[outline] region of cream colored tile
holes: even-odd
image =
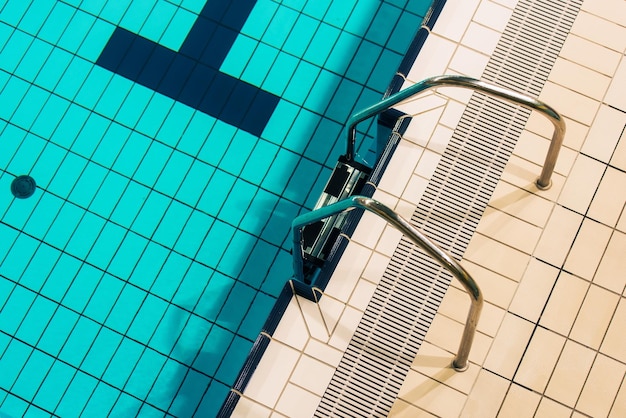
[[[614,231],[610,239],[597,271],[594,277],[593,282],[618,294],[622,294],[625,288],[626,284],[626,259],[626,234],[618,231]]]
[[[595,15],[584,11],[580,11],[571,29],[571,33],[596,43],[612,49],[621,53],[626,49],[626,28],[623,24],[619,25]],[[601,27],[603,30],[596,30]]]
[[[531,254],[536,246],[541,234],[541,229],[538,227],[491,207],[487,207],[477,227],[476,231],[484,235],[525,253]]]
[[[481,0],[451,0],[447,2],[433,29],[434,33],[447,38],[455,42],[459,42],[470,23],[473,16]]]
[[[626,232],[626,207],[625,209],[620,217],[620,219],[617,224],[616,229],[622,232]]]
[[[451,318],[461,323],[465,323],[470,306],[470,299],[467,292],[463,288],[461,284],[454,280],[448,289],[444,298],[439,308],[438,312]],[[506,311],[486,301],[483,306],[477,328],[478,331],[492,337],[496,335]]]
[[[441,155],[429,150],[425,150],[420,159],[414,173],[422,177],[430,180],[441,158]]]
[[[371,256],[369,261],[363,273],[363,278],[373,283],[374,284],[378,284],[384,273],[390,260],[390,257],[376,252],[374,252]]]
[[[570,274],[562,271],[559,276],[540,320],[540,325],[563,335],[568,335],[575,320],[577,314],[586,294],[589,284],[585,281]]]
[[[621,54],[604,46],[575,35],[570,34],[567,38],[560,53],[561,57],[574,62],[591,69],[599,72],[608,76],[612,76],[616,70],[620,60]],[[595,2],[599,4],[603,2]]]
[[[530,256],[520,251],[477,233],[475,233],[468,246],[465,253],[464,258],[474,263],[482,266],[504,276],[516,281],[520,280],[527,265],[530,259]]]
[[[266,418],[270,417],[272,411],[268,408],[244,396],[238,401],[234,411],[231,416],[234,418]]]
[[[572,211],[557,205],[548,221],[534,253],[535,257],[547,262],[558,267],[562,266],[582,222],[583,216]]]
[[[574,150],[580,150],[589,130],[589,126],[583,124],[577,121],[573,120],[561,115],[565,123],[566,129],[563,142],[563,146]],[[541,136],[547,139],[551,139],[554,131],[554,125],[544,116],[538,112],[532,112],[526,124],[525,129]]]
[[[365,211],[352,235],[351,240],[367,248],[375,248],[387,224],[385,220],[370,212]]]
[[[341,301],[347,302],[354,290],[364,270],[372,251],[354,242],[350,242],[347,246],[341,258],[334,271],[333,276],[324,290],[324,294],[329,295]]]
[[[568,339],[546,390],[545,394],[550,397],[571,407],[574,406],[582,389],[594,359],[595,351],[581,345]]]
[[[390,256],[392,256],[396,249],[403,235],[400,231],[390,225],[387,225],[382,234],[375,248],[377,252]]]
[[[415,206],[418,205],[428,185],[428,180],[420,176],[412,175],[401,197],[403,199],[409,202]]]
[[[531,193],[501,180],[497,185],[492,195],[489,205],[538,227],[544,227],[555,204],[539,195]]]
[[[494,2],[499,4],[503,6],[513,10],[516,6],[518,2],[518,0],[494,0]]]
[[[571,61],[561,58],[557,58],[549,76],[548,80],[596,100],[601,101],[606,93],[611,80],[609,76],[600,73]]]
[[[450,353],[425,341],[421,345],[417,355],[411,366],[412,369],[430,378],[466,394],[470,393],[480,370],[480,367],[470,362],[470,367],[465,371],[461,373],[454,370],[451,366],[451,360]]]
[[[615,169],[611,167],[608,167],[600,183],[597,191],[590,206],[587,216],[611,227],[615,227],[626,204],[626,177],[626,173]]]
[[[437,33],[433,33],[428,36],[426,41],[407,76],[407,79],[411,81],[405,84],[404,89],[408,85],[418,82],[426,78],[443,74],[445,73],[457,47],[456,43],[437,34]],[[437,22],[437,26],[441,21],[441,17]]]
[[[571,339],[594,349],[598,350],[613,315],[619,299],[618,295],[595,285],[591,285],[580,310],[570,334]]]
[[[626,170],[626,123],[625,128],[615,149],[613,156],[611,157],[610,164],[615,167],[621,170]]]
[[[357,284],[349,300],[349,305],[361,311],[365,311],[376,289],[376,285],[365,279],[360,279]]]
[[[498,307],[506,309],[510,304],[517,287],[517,282],[482,267],[467,260],[463,260],[462,264],[478,284],[483,291],[485,301],[493,304]]]
[[[626,97],[623,92],[626,91],[626,58],[623,56],[620,64],[612,80],[604,101],[608,104],[617,108],[623,111],[626,111]],[[624,28],[624,35],[626,35],[626,28]]]
[[[539,393],[543,393],[549,381],[551,375],[556,365],[566,340],[566,338],[539,326],[535,331],[518,370],[515,375],[514,381],[523,385]]]
[[[516,292],[509,309],[509,311],[533,322],[537,322],[546,304],[559,273],[559,269],[533,258],[532,258]]]
[[[499,409],[506,395],[510,382],[502,377],[483,369],[479,375],[475,386],[467,401],[466,405],[463,409],[461,416],[466,417],[478,417],[485,418],[496,417]]]
[[[609,418],[617,418],[626,416],[626,379],[623,380],[619,391],[616,397],[610,412]]]
[[[562,192],[558,200],[560,204],[581,214],[585,214],[587,211],[603,175],[606,166],[600,162],[581,154],[580,153],[567,179]]]
[[[401,399],[396,399],[388,416],[391,418],[412,418],[417,417],[424,418],[428,418],[430,417],[435,418],[435,416]]]
[[[494,340],[483,367],[508,379],[512,378],[521,360],[534,328],[532,323],[511,314],[506,314],[499,331]]]
[[[466,106],[464,103],[452,100],[449,100],[447,105],[442,115],[440,122],[443,126],[454,129],[456,128],[465,110]]]
[[[482,0],[473,18],[474,21],[501,33],[503,32],[513,12],[511,8],[499,4],[493,1]]]
[[[334,368],[338,366],[343,355],[343,352],[335,348],[330,346],[325,343],[314,339],[310,339],[303,353],[322,362]]]
[[[335,368],[319,360],[303,354],[300,358],[291,377],[290,382],[312,393],[322,397],[335,371]]]
[[[520,157],[530,161],[542,167],[547,155],[551,137],[543,137],[534,133],[529,130],[522,131],[514,150],[514,154]],[[576,158],[577,152],[567,147],[561,147],[556,163],[554,172],[565,175],[569,173]]]
[[[398,398],[421,409],[438,416],[445,417],[454,417],[458,416],[466,400],[466,395],[410,369],[398,394]],[[443,398],[447,402],[440,402]]]
[[[423,152],[423,148],[417,146],[407,141],[400,141],[382,178],[378,186],[379,189],[397,197],[401,196],[407,183],[412,175]]]
[[[588,280],[592,279],[597,269],[609,241],[612,232],[611,228],[590,219],[585,219],[576,237],[570,252],[566,259],[565,266],[566,270],[578,276]]]
[[[330,345],[342,351],[346,350],[353,335],[364,313],[348,306],[346,308],[341,316],[336,328],[334,330],[329,342]]]
[[[559,111],[563,115],[586,125],[591,125],[593,118],[597,111],[599,106],[599,102],[589,97],[549,81],[547,81],[540,95],[540,99]]]
[[[540,395],[520,386],[513,384],[509,389],[498,415],[503,417],[510,416],[514,416],[519,418],[526,417],[535,417],[535,412],[541,399],[541,395]]]
[[[290,347],[273,340],[270,342],[245,391],[246,396],[270,408],[274,407],[286,385],[292,372],[296,365],[300,356],[300,352]]]
[[[291,418],[309,418],[313,416],[321,398],[301,388],[291,384],[288,384],[284,392],[276,406],[277,411]]]
[[[555,201],[562,189],[565,178],[561,175],[554,172],[551,178],[552,186],[547,190],[539,190],[536,185],[536,181],[540,174],[542,167],[538,165],[514,155],[512,155],[509,160],[501,177],[501,181],[505,181],[520,188],[540,196],[550,201]]]
[[[593,417],[608,416],[623,379],[626,372],[626,366],[623,364],[600,354],[596,358],[578,401],[576,405],[576,409]]]
[[[453,134],[453,130],[442,125],[438,125],[434,131],[428,143],[428,149],[438,154],[443,154],[445,151],[451,139]]]
[[[461,45],[453,56],[449,66],[450,69],[463,75],[479,79],[483,73],[489,60],[489,56],[485,54]]]
[[[599,109],[593,124],[590,129],[581,150],[584,154],[606,163],[610,161],[618,142],[626,124],[626,114],[604,104],[599,107]]]
[[[309,338],[307,327],[296,296],[294,296],[290,301],[276,329],[273,334],[272,338],[292,347],[295,349],[300,350],[305,346]]]
[[[463,37],[461,42],[463,45],[480,52],[485,55],[490,56],[494,51],[500,38],[501,33],[488,27],[482,25],[472,21]]]
[[[308,332],[309,337],[315,338],[321,341],[328,342],[330,335],[330,329],[336,324],[337,319],[344,307],[344,304],[330,297],[322,297],[319,302],[323,301],[324,309],[322,309],[322,305],[296,295],[300,310],[304,319],[305,325],[304,329]]]
[[[572,413],[572,409],[567,407],[548,398],[543,397],[538,407],[536,417],[562,418],[570,418]]]
[[[618,307],[612,320],[600,350],[604,354],[620,361],[626,364],[626,334],[624,331],[626,328],[626,298],[622,297],[619,302]]]
[[[626,20],[626,3],[622,0],[605,0],[601,1],[587,1],[583,2],[581,9],[588,12],[619,24],[624,25]]]

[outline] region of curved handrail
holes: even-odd
[[[352,196],[343,200],[317,209],[311,212],[296,217],[292,223],[293,237],[293,265],[296,278],[303,281],[303,269],[302,228],[313,223],[342,212],[356,208],[360,208],[371,212],[382,218],[397,229],[454,275],[461,283],[470,296],[471,304],[461,341],[459,346],[458,353],[453,362],[454,370],[463,371],[469,367],[468,359],[483,303],[483,297],[479,287],[470,275],[454,258],[444,251],[393,210],[382,203],[370,198],[362,196]]]
[[[503,87],[493,85],[483,81],[465,76],[443,75],[425,79],[405,89],[400,91],[365,109],[352,115],[348,122],[348,134],[347,149],[345,157],[349,161],[354,160],[354,154],[356,131],[356,125],[362,121],[379,114],[406,99],[427,90],[440,87],[459,87],[472,89],[539,112],[550,120],[554,126],[554,130],[552,138],[541,173],[536,182],[537,187],[542,190],[548,189],[551,185],[551,178],[565,133],[565,122],[559,113],[548,105],[536,99]]]

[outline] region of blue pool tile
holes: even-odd
[[[256,240],[255,236],[240,230],[237,230],[223,254],[217,267],[218,270],[232,277],[238,277],[244,265],[246,256],[252,249]]]
[[[278,151],[279,147],[276,145],[262,139],[258,139],[251,153],[249,158],[240,174],[241,178],[250,182],[253,184],[258,184],[262,181]]]
[[[127,230],[113,223],[109,222],[104,225],[92,249],[88,255],[86,261],[103,270],[107,268],[118,249],[127,231]]]
[[[152,141],[147,137],[137,132],[133,131],[118,156],[113,166],[113,170],[128,177],[132,177],[149,147]]]
[[[150,349],[146,349],[137,363],[135,369],[124,387],[124,391],[141,399],[144,399],[148,394],[156,377],[167,359],[165,356]]]
[[[265,189],[278,195],[282,194],[286,186],[288,180],[293,172],[299,161],[299,156],[296,154],[286,149],[281,148],[275,158],[261,185]]]
[[[339,29],[331,25],[324,23],[322,23],[317,29],[314,37],[303,56],[303,58],[318,66],[322,67],[325,63],[332,51],[341,33]]]
[[[244,283],[237,281],[231,290],[225,303],[217,319],[216,324],[220,325],[229,330],[237,330],[244,318],[250,305],[254,298],[256,293],[255,289]]]
[[[153,141],[133,177],[133,179],[151,188],[152,188],[172,153],[172,148],[155,141]]]
[[[129,378],[140,358],[145,348],[140,344],[128,338],[124,338],[118,348],[112,360],[108,365],[102,380],[118,388],[123,388]]]
[[[65,249],[69,253],[79,258],[83,259],[88,254],[102,230],[105,223],[104,219],[89,212],[85,212],[80,222],[69,241]]]
[[[86,121],[80,133],[72,145],[71,150],[83,157],[90,159],[111,123],[108,119],[102,117],[94,113],[92,113]]]
[[[34,350],[21,371],[19,376],[11,388],[11,392],[25,399],[32,399],[43,381],[46,375],[52,366],[54,358],[38,350]]]
[[[101,280],[103,276],[103,272],[100,270],[87,264],[83,264],[79,272],[73,279],[72,283],[62,301],[63,305],[77,312],[83,312],[91,296]]]
[[[7,167],[27,135],[27,131],[13,125],[9,124],[4,129],[2,133],[2,140],[3,152],[0,156],[0,163],[3,168]],[[0,94],[0,102],[2,96]]]
[[[89,69],[89,73],[85,79],[77,93],[73,99],[76,103],[89,109],[93,108],[100,99],[113,76],[111,73],[99,67],[85,61],[86,65]]]
[[[180,152],[175,151],[171,155],[165,166],[161,172],[154,188],[164,194],[171,196],[175,196],[181,185],[186,179],[190,169],[195,160],[188,155]],[[195,183],[201,183],[206,179],[200,178],[190,178],[189,181]]]
[[[29,3],[25,2],[13,2],[9,3],[5,5],[5,6],[2,10],[2,17],[3,21],[16,27],[20,21],[23,17],[30,5]]]
[[[257,2],[256,6],[252,10],[249,17],[246,21],[241,30],[241,34],[246,35],[252,39],[261,39],[266,30],[269,23],[279,7],[281,7],[274,2]]]
[[[34,254],[37,250],[39,243],[38,241],[24,234],[20,234],[14,242],[4,260],[0,265],[0,274],[16,282],[19,280]]]
[[[103,181],[98,192],[92,201],[88,209],[104,218],[110,217],[117,204],[117,200],[122,195],[129,185],[130,181],[129,179],[114,172],[109,172]],[[132,218],[129,223],[132,222]]]
[[[298,17],[298,12],[288,7],[280,6],[276,11],[263,35],[260,39],[265,43],[277,48],[281,48],[292,31],[294,25]]]
[[[62,2],[55,2],[54,6],[44,23],[37,36],[41,39],[54,44],[58,42],[63,33],[64,29],[69,23],[76,11],[76,9]]]
[[[124,280],[127,280],[138,263],[143,253],[149,242],[147,239],[136,234],[131,231],[128,231],[121,242],[118,250],[107,269],[108,272]]]
[[[79,318],[79,315],[63,307],[59,307],[56,311],[37,345],[37,348],[53,356],[58,356]]]
[[[36,297],[34,293],[20,286],[15,286],[8,300],[3,307],[2,312],[0,312],[0,316],[1,330],[7,334],[14,335],[16,331],[19,327]]]
[[[14,76],[12,76],[5,85],[0,96],[0,111],[4,120],[9,120],[19,105],[20,102],[28,90],[29,86],[26,82]]]
[[[101,327],[81,366],[81,370],[82,370],[98,378],[100,378],[103,374],[107,365],[108,365],[122,340],[123,336],[104,327]]]
[[[198,415],[205,416],[216,416],[219,412],[221,405],[215,404],[214,399],[225,399],[230,391],[230,387],[222,383],[217,380],[213,380],[206,391],[200,404],[197,409]]]
[[[300,161],[289,181],[288,185],[283,194],[284,197],[295,202],[304,202],[309,194],[313,193],[318,197],[321,191],[319,190],[312,189],[321,172],[322,166],[319,164],[304,158],[300,160]]]
[[[404,55],[407,51],[411,42],[415,37],[419,28],[417,26],[415,22],[421,20],[422,14],[419,19],[416,16],[406,12],[400,14],[396,24],[394,26],[387,43],[387,47],[386,51],[393,52]]]
[[[14,30],[10,38],[5,45],[3,50],[0,53],[0,62],[2,62],[2,69],[10,73],[14,73],[20,62],[34,40],[32,36],[19,30]]]
[[[295,103],[303,103],[307,97],[320,72],[320,67],[303,60],[301,60],[298,65],[283,95],[284,99],[289,100]]]
[[[403,57],[404,56],[400,54],[386,49],[382,51],[380,59],[378,63],[374,68],[366,84],[375,91],[384,92],[392,78],[392,74],[388,73],[390,68],[398,68]]]
[[[243,80],[256,86],[261,86],[265,78],[273,64],[280,50],[271,46],[261,43],[259,43],[247,65],[241,77]]]
[[[154,333],[165,312],[168,307],[168,303],[161,298],[150,294],[148,294],[133,321],[127,333],[127,336],[143,344],[148,344]]]
[[[274,210],[275,215],[270,218],[260,237],[277,246],[283,246],[288,236],[291,232],[291,223],[294,218],[298,216],[301,210],[300,206],[287,200],[281,199]]]
[[[63,34],[57,43],[58,46],[71,52],[76,53],[96,21],[95,17],[78,9],[77,9],[71,20],[67,25]]]
[[[80,371],[78,371],[75,375],[67,390],[64,394],[54,413],[60,416],[68,416],[79,415],[88,401],[98,383],[96,379]]]
[[[84,315],[99,323],[104,323],[111,310],[112,307],[119,296],[124,286],[124,282],[108,274],[105,274],[98,284],[95,290],[89,299],[88,303],[84,311]]]
[[[182,309],[170,303],[165,313],[159,322],[157,327],[149,343],[151,348],[159,352],[169,356],[191,314],[190,312]]]
[[[236,336],[229,347],[223,360],[215,375],[215,378],[222,382],[226,382],[230,384],[234,383],[236,378],[244,363],[247,355],[252,347],[253,343],[252,341],[238,336]]]
[[[131,285],[125,285],[105,322],[106,325],[116,331],[123,334],[127,331],[134,317],[137,313],[142,303],[148,294],[144,291],[139,289]]]
[[[153,95],[148,104],[145,111],[140,118],[135,129],[144,134],[150,137],[155,137],[157,133],[173,106],[175,102],[169,98],[161,95]]]
[[[16,337],[28,344],[34,346],[42,335],[59,305],[39,296],[34,301],[16,333]]]
[[[190,369],[187,374],[173,402],[168,411],[171,414],[175,416],[185,417],[189,417],[193,416],[202,397],[210,383],[211,379],[207,376]]]
[[[45,89],[53,92],[57,84],[58,84],[72,59],[73,55],[59,48],[54,48],[43,65],[35,80],[35,83]]]
[[[344,135],[340,135],[344,129],[343,125],[331,120],[325,118],[321,120],[312,136],[305,150],[304,155],[314,161],[321,162],[325,162],[334,146],[338,142],[345,146],[345,140]],[[328,177],[321,176],[325,181]],[[314,190],[322,190],[317,188]]]
[[[37,117],[43,108],[50,95],[50,93],[40,88],[33,85],[27,92],[19,106],[13,114],[11,118],[11,122],[19,126],[29,130]]]
[[[309,110],[322,114],[324,113],[329,103],[329,99],[341,81],[341,77],[334,73],[323,69],[320,73],[307,98],[304,103],[304,107]]]
[[[29,406],[27,402],[9,393],[1,406],[3,411],[7,411],[5,412],[12,415],[9,416],[15,416],[20,417],[25,416],[27,410]]]
[[[81,174],[69,196],[70,200],[81,207],[88,208],[91,204],[100,190],[103,183],[109,171],[100,165],[92,162],[89,162]]]
[[[107,130],[91,158],[95,162],[105,167],[111,167],[124,147],[131,134],[132,131],[121,125],[114,122],[109,125]]]
[[[47,279],[41,293],[55,301],[60,302],[65,294],[73,279],[81,267],[81,262],[75,258],[64,253],[63,253],[55,265],[55,266],[51,273]]]
[[[219,212],[219,218],[232,225],[238,226],[246,213],[259,187],[241,179],[237,179],[235,183],[230,191],[227,199]]]
[[[23,174],[31,172],[32,169],[40,154],[45,146],[45,143],[42,139],[31,134],[27,134],[16,153],[14,155],[8,167],[7,171],[18,174]]]
[[[203,263],[212,268],[215,268],[221,258],[223,253],[229,244],[235,232],[235,228],[217,219],[213,224],[196,257],[196,260]]]
[[[299,58],[290,54],[280,51],[276,57],[270,70],[265,76],[262,86],[263,89],[277,95],[282,95],[289,82],[289,77],[285,77],[285,72],[290,74],[294,72],[299,62]],[[280,112],[280,102],[275,112]]]
[[[207,285],[212,275],[213,271],[207,267],[195,262],[193,262],[187,271],[175,294],[172,299],[172,303],[190,311],[194,311],[197,303],[204,289]]]
[[[65,115],[71,103],[68,101],[55,95],[50,95],[45,105],[44,104],[45,112],[40,112],[31,127],[31,132],[43,138],[50,138],[58,125]]]
[[[363,86],[348,79],[344,78],[340,84],[331,101],[326,113],[330,117],[334,120],[340,123],[344,123],[355,110],[354,98],[359,96],[363,90]]]
[[[79,57],[75,56],[74,57],[67,67],[61,78],[54,88],[54,93],[58,94],[63,97],[69,100],[74,100],[84,82],[85,82],[88,75],[93,67],[89,62]]]
[[[378,61],[383,49],[381,46],[367,40],[363,40],[355,54],[345,76],[361,84],[365,84],[369,78],[372,72],[374,67]],[[392,72],[388,74],[394,74]]]
[[[345,24],[344,29],[346,31],[352,33],[361,37],[370,27],[373,17],[377,12],[381,4],[384,3],[374,0],[365,0],[363,1],[354,2],[354,7],[348,19]]]
[[[289,36],[283,46],[282,51],[293,55],[297,57],[302,57],[313,37],[320,23],[320,21],[304,14],[300,14],[297,19],[294,25],[291,36]]]
[[[220,164],[220,168],[227,172],[238,177],[256,144],[256,139],[246,132],[239,130],[231,140],[228,149],[225,154],[223,160]]]
[[[49,372],[45,378],[41,386],[34,399],[34,403],[43,408],[49,411],[54,411],[68,387],[77,370],[60,361],[56,360],[53,364]]]
[[[138,413],[142,405],[141,401],[127,394],[122,392],[116,402],[111,411],[110,416],[117,416],[121,417],[128,416],[137,416]]]
[[[128,127],[133,128],[136,126],[151,98],[155,93],[151,90],[144,87],[138,84],[134,84],[131,90],[124,101],[116,118],[118,122]],[[102,71],[109,72],[103,69]]]
[[[176,201],[172,201],[153,236],[154,241],[158,242],[167,247],[173,247],[178,239],[185,224],[191,214],[192,210],[189,206],[180,203]]]
[[[170,354],[171,358],[175,359],[180,362],[186,364],[191,364],[193,360],[199,352],[212,326],[212,323],[196,315],[191,315],[189,318],[175,344]]]
[[[286,148],[298,154],[302,154],[312,133],[321,120],[321,116],[305,109],[301,109],[282,145]]]
[[[132,87],[132,83],[126,78],[119,76],[113,76],[110,81],[107,87],[99,98],[93,109],[100,114],[108,118],[113,118],[119,111],[122,104]]]
[[[149,242],[143,253],[128,282],[146,290],[150,289],[154,281],[158,275],[170,251],[164,247],[153,242]]]
[[[35,194],[31,199],[17,199],[10,195],[13,200],[7,211],[3,217],[3,221],[7,224],[22,231],[24,226],[30,218],[32,213],[36,207],[40,196],[37,190]]]
[[[108,416],[121,392],[105,383],[101,381],[99,381],[82,412],[82,416]]]
[[[150,194],[150,189],[138,183],[131,181],[128,184],[123,194],[120,198],[111,216],[111,220],[125,227],[130,227],[137,217],[147,198]],[[112,193],[108,199],[112,199],[114,195]]]
[[[277,298],[287,281],[293,278],[293,258],[290,252],[284,250],[279,251],[275,261],[261,288],[262,291]]]
[[[39,292],[59,259],[61,255],[60,251],[46,244],[40,244],[37,250],[31,261],[20,279],[20,284],[36,292]]]
[[[18,377],[22,369],[25,365],[33,349],[17,340],[12,339],[0,358],[0,365],[3,371],[0,375],[0,386],[6,388],[10,388]]]
[[[346,32],[342,32],[339,36],[325,63],[325,69],[338,74],[344,74],[350,63],[350,59],[346,59],[346,56],[351,56],[358,47],[361,41],[361,38],[353,34]]]
[[[276,300],[273,296],[270,296],[261,292],[258,292],[238,330],[238,334],[251,341],[254,341],[261,331],[273,307]]]
[[[82,0],[80,3],[80,9],[94,15],[99,15],[103,8],[106,3],[98,0]]]
[[[161,269],[156,280],[150,290],[154,294],[166,300],[170,300],[175,293],[191,264],[191,260],[172,251]]]
[[[272,212],[279,198],[276,194],[267,191],[260,188],[255,195],[246,214],[244,216],[239,225],[241,230],[255,234],[264,227],[269,218],[272,216]]]
[[[210,376],[213,376],[217,370],[227,350],[235,336],[234,333],[225,329],[220,326],[214,325],[207,337],[200,352],[193,362],[193,367],[197,370]]]
[[[30,44],[29,48],[26,52],[15,71],[14,74],[18,75],[22,78],[32,82],[37,76],[51,52],[53,48],[53,46],[46,42],[36,39]]]
[[[387,3],[382,3],[375,16],[365,36],[370,41],[382,46],[386,45],[392,30],[396,25],[402,10]],[[406,34],[407,38],[412,39],[412,34]]]
[[[223,305],[236,282],[236,280],[226,276],[219,272],[215,272],[212,276],[208,284],[204,289],[195,309],[195,313],[199,315],[206,320],[214,322],[221,311]]]
[[[187,374],[188,368],[175,361],[168,359],[161,370],[157,378],[146,399],[147,402],[163,410],[167,410],[174,399]]]
[[[216,216],[231,190],[236,180],[236,177],[220,170],[216,170],[210,180],[208,184],[204,190],[203,194],[198,203],[197,208],[212,216]]]
[[[138,33],[142,36],[158,43],[164,31],[170,24],[174,15],[178,9],[177,7],[169,3],[156,3],[150,12],[145,22]]]
[[[176,8],[175,13],[169,25],[166,26],[159,40],[160,44],[170,49],[178,51],[183,42],[189,33],[190,30],[197,18],[197,15],[184,8]]]
[[[89,111],[82,107],[72,103],[67,110],[53,134],[51,138],[52,142],[64,148],[69,149],[76,139],[90,115]]]
[[[204,190],[204,186],[212,176],[216,169],[201,161],[195,160],[177,192],[175,198],[193,207],[196,206]]]
[[[137,233],[146,237],[152,237],[163,217],[171,200],[171,199],[157,192],[152,191],[149,195],[132,225],[132,230]]]
[[[175,245],[174,249],[184,255],[194,259],[204,239],[211,227],[214,221],[214,218],[199,211],[193,211],[185,225],[178,240]]]
[[[89,319],[81,316],[75,326],[59,355],[59,359],[64,361],[73,366],[78,368],[89,351],[101,327],[100,325]]]

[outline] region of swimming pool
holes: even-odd
[[[214,2],[195,0],[82,0],[0,1],[0,334],[0,411],[7,416],[92,415],[106,411],[112,415],[214,415],[222,404],[281,288],[292,275],[289,236],[291,219],[313,206],[339,154],[344,151],[344,123],[354,110],[380,100],[431,2],[417,1],[246,0]],[[38,184],[33,196],[21,200],[11,195],[12,180],[26,173]],[[367,159],[376,126],[362,124],[362,154]]]

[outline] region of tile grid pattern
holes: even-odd
[[[451,276],[404,237],[387,269],[317,410],[316,417],[348,414],[356,408],[374,416],[387,416],[393,404],[406,375],[449,284]],[[457,258],[461,258],[482,215],[530,112],[511,105],[504,105],[498,100],[478,95],[472,98],[411,220],[429,237]],[[520,1],[484,74],[485,80],[537,94],[544,83],[580,6],[573,3],[555,5],[548,2]],[[533,39],[531,49],[525,56],[511,54],[510,50],[519,50],[518,38]],[[548,17],[555,23],[547,35],[539,24]],[[530,88],[519,89],[523,83],[532,83]]]
[[[127,414],[165,411],[182,416],[192,414],[197,407],[210,414],[226,392],[286,277],[290,277],[290,257],[284,247],[289,223],[302,207],[311,207],[309,192],[323,185],[326,167],[344,147],[337,107],[348,113],[353,105],[345,97],[356,97],[359,104],[376,100],[386,87],[381,74],[391,75],[407,42],[400,35],[425,6],[408,1],[359,2],[359,7],[349,2],[259,1],[253,21],[245,26],[222,70],[283,95],[280,118],[273,120],[258,139],[92,65],[116,24],[176,50],[205,2],[38,1],[31,2],[0,2],[0,73],[1,131],[0,184],[5,192],[14,176],[29,171],[41,187],[33,198],[22,201],[1,195],[1,364],[0,409],[14,413],[89,411],[96,406]],[[395,20],[396,24],[362,35],[363,12],[370,10],[376,19]],[[307,24],[312,31],[309,38],[283,30]],[[334,42],[313,43],[315,31],[325,32]],[[208,180],[206,188],[198,188],[184,178]],[[252,254],[245,266],[238,256],[245,250]],[[295,67],[295,74],[278,74],[282,69]],[[295,54],[297,49],[309,54],[306,60]],[[284,124],[285,114],[293,118],[293,124]],[[289,53],[277,52],[289,43]],[[269,75],[261,80],[252,79],[257,74]],[[338,14],[336,7],[350,8]]]

